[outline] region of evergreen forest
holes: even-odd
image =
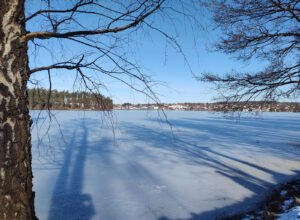
[[[28,89],[29,103],[29,108],[34,110],[51,109],[69,110],[73,109],[100,110],[112,110],[113,106],[113,101],[108,97],[98,94],[82,91],[71,92],[67,91],[62,91],[52,90],[40,89],[32,88],[34,89]]]

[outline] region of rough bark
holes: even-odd
[[[26,88],[29,75],[27,48],[27,43],[20,40],[20,37],[26,33],[24,19],[24,0],[0,0],[0,219],[36,219],[34,209],[34,193],[32,189],[31,145],[30,127],[31,123],[27,103],[27,95]]]

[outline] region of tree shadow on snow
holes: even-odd
[[[271,189],[274,189],[275,185],[255,175],[256,172],[262,172],[271,177],[274,182],[284,182],[294,178],[299,177],[300,173],[298,169],[292,170],[293,175],[289,175],[277,172],[271,168],[267,168],[250,161],[238,158],[234,155],[226,154],[206,146],[207,142],[198,136],[194,136],[193,132],[187,133],[181,133],[177,137],[176,132],[173,138],[169,131],[135,124],[126,122],[121,124],[122,130],[131,135],[131,138],[141,141],[145,143],[145,150],[141,149],[140,155],[146,154],[143,156],[158,162],[163,158],[168,161],[168,151],[170,155],[174,154],[188,164],[204,166],[214,168],[216,175],[220,175],[253,192],[252,196],[247,198],[240,202],[231,205],[200,213],[190,213],[190,217],[184,220],[209,219],[221,219],[225,217],[246,212],[258,207]],[[234,132],[238,132],[238,128],[231,130],[220,125],[218,132],[215,126],[210,125],[205,122],[205,129],[213,135],[217,132],[221,141],[222,137],[227,138],[228,135],[233,138],[233,142],[239,139]],[[174,125],[189,129],[200,130],[204,128],[198,124],[183,120],[170,120]],[[162,158],[157,155],[147,155],[147,145],[157,148],[165,150]],[[287,159],[291,158],[295,159],[295,149],[290,151],[287,149],[276,149],[276,153],[283,153],[283,157]],[[166,216],[161,216],[157,220],[171,220]],[[253,142],[252,137],[248,137],[244,143]],[[220,142],[215,142],[216,147],[223,144]],[[243,130],[243,134],[246,136],[247,132]],[[228,198],[221,198],[225,200],[230,200],[229,196]],[[247,172],[249,169],[253,171],[252,173]],[[210,141],[208,146],[212,146]],[[261,154],[265,151],[262,149]],[[140,148],[143,148],[141,144]]]
[[[87,148],[88,144],[87,140],[88,134],[88,129],[86,128],[85,121],[81,120],[80,126],[75,127],[83,130],[81,131],[74,131],[71,141],[68,145],[64,153],[63,161],[54,189],[51,200],[50,211],[49,209],[48,220],[78,219],[82,219],[87,220],[92,218],[95,213],[91,196],[82,192],[83,187],[84,169],[87,153]],[[76,141],[77,137],[80,138],[79,142]]]
[[[94,141],[88,140],[88,135],[93,135],[93,126],[95,126],[95,120],[77,119],[64,125],[64,130],[68,129],[67,134],[75,129],[64,152],[60,171],[52,195],[48,220],[61,219],[90,219],[96,215],[91,195],[83,193],[84,175],[84,169],[87,158],[91,154],[97,163],[97,168],[104,168],[96,174],[102,179],[97,185],[97,191],[94,196],[100,195],[109,197],[115,197],[115,187],[110,183],[119,183],[130,196],[130,202],[140,208],[148,204],[150,208],[157,209],[155,202],[162,198],[150,191],[157,189],[147,188],[153,186],[162,186],[167,183],[140,162],[144,160],[159,164],[165,159],[172,163],[166,163],[162,166],[172,166],[173,162],[206,167],[214,170],[216,176],[225,178],[251,191],[252,195],[239,202],[220,208],[215,208],[211,210],[192,214],[184,220],[209,219],[220,218],[245,212],[255,208],[265,196],[275,185],[254,174],[262,173],[274,182],[284,182],[300,175],[299,170],[293,170],[294,175],[288,175],[277,172],[270,167],[265,167],[246,157],[240,157],[236,154],[230,154],[230,151],[240,144],[249,148],[247,152],[282,154],[277,156],[287,159],[296,158],[297,154],[293,149],[281,149],[272,147],[277,140],[274,132],[267,129],[259,137],[248,130],[255,131],[255,125],[247,126],[230,126],[235,124],[228,121],[206,121],[186,119],[180,120],[170,120],[176,127],[186,129],[173,137],[169,129],[165,130],[154,126],[146,126],[126,121],[120,123],[120,130],[127,135],[119,143],[131,141],[130,147],[118,148],[112,147],[112,137],[102,138],[98,136]],[[113,201],[117,205],[120,198],[96,201],[96,196],[93,201],[97,204],[97,213],[109,219],[115,219],[116,212],[128,211],[118,206],[108,207],[107,201]],[[184,206],[172,191],[165,190],[164,199],[170,207]],[[170,220],[170,217],[161,215],[154,217],[159,220]],[[222,200],[232,200],[228,194],[225,198],[218,198]],[[222,140],[228,143],[235,143],[234,148],[229,144],[223,144]],[[261,146],[256,140],[265,141]],[[265,140],[265,136],[271,136],[270,140]],[[189,212],[189,207],[186,207],[185,211]],[[267,144],[267,149],[261,148]],[[264,126],[261,121],[260,127]],[[245,136],[240,139],[240,135]],[[149,198],[153,198],[153,203]]]

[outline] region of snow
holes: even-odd
[[[286,195],[288,191],[287,190],[283,190],[280,192],[281,196],[285,196]]]
[[[173,111],[167,112],[169,122],[173,125],[172,129],[164,119],[159,119],[157,111],[115,111],[112,117],[104,120],[100,112],[55,111],[48,135],[44,135],[48,128],[49,121],[44,112],[38,117],[38,111],[32,111],[31,115],[36,123],[32,130],[34,187],[36,194],[35,204],[37,216],[41,219],[153,219],[161,220],[176,219],[209,219],[242,213],[254,209],[264,199],[265,194],[279,184],[300,176],[300,153],[299,149],[300,113],[265,113],[256,117],[248,117],[237,120],[227,120],[220,114],[203,112]],[[55,119],[60,122],[60,127],[56,124]]]
[[[290,199],[284,201],[284,204],[282,206],[282,210],[285,211],[289,208],[294,201],[294,198],[290,198]]]
[[[278,220],[290,220],[295,219],[295,220],[300,218],[300,206],[296,206],[292,208],[287,212],[282,214],[279,214],[279,218],[276,219]]]

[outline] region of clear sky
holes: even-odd
[[[158,95],[161,102],[171,103],[180,102],[212,102],[217,95],[212,86],[195,80],[193,74],[199,75],[203,72],[224,73],[234,70],[239,71],[257,71],[263,66],[260,62],[255,60],[250,63],[242,63],[237,61],[231,57],[217,52],[211,52],[212,44],[219,35],[218,31],[206,31],[201,28],[192,30],[180,17],[175,17],[176,27],[176,38],[181,46],[191,68],[191,71],[186,63],[183,56],[170,46],[165,43],[165,38],[158,33],[150,31],[145,31],[137,32],[130,37],[130,42],[121,50],[126,50],[130,60],[138,64],[146,74],[151,75],[153,80],[162,82],[152,88]],[[36,41],[39,43],[46,43],[47,48],[51,50],[52,53],[42,48],[36,51],[33,50],[34,46],[30,43],[31,51],[29,52],[31,68],[46,65],[63,60],[66,57],[82,52],[86,49],[80,45],[74,44],[70,44],[66,41],[48,40],[47,42],[43,41]],[[137,93],[123,84],[105,76],[99,76],[109,90],[103,90],[103,94],[111,97],[116,104],[125,102],[136,103],[146,103],[151,101],[145,95]],[[66,70],[52,71],[52,88],[59,90],[67,90],[72,91],[75,74]],[[48,79],[47,72],[40,72],[32,75],[32,79],[39,79],[44,87],[48,87]],[[154,18],[154,23],[168,33],[175,33],[173,29],[169,27],[170,23]],[[210,24],[209,15],[200,11],[196,15],[204,28]],[[38,19],[26,26],[30,30],[38,30],[38,23],[43,21]]]

